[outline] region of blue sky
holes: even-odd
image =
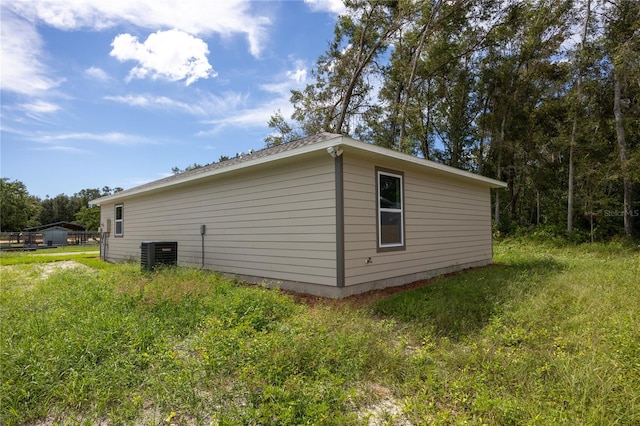
[[[332,38],[337,15],[343,10],[340,0],[268,1],[191,0],[1,0],[1,176],[24,182],[30,194],[43,198],[60,194],[72,195],[84,188],[120,187],[128,188],[169,175],[173,166],[183,168],[194,163],[205,164],[236,153],[264,147],[263,138],[269,134],[268,119],[279,108],[287,118],[293,112],[288,100],[291,89],[301,89],[309,82],[311,68]]]

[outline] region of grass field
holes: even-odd
[[[65,246],[48,249],[42,249],[35,251],[6,251],[0,252],[0,266],[9,265],[33,263],[50,263],[65,260],[95,259],[99,257],[99,246]]]
[[[237,424],[416,425],[421,424],[640,425],[640,248],[620,243],[573,246],[510,240],[495,244],[495,266],[439,278],[422,287],[390,295],[381,293],[339,301],[296,297],[264,288],[243,286],[213,274],[185,268],[168,269],[152,274],[142,273],[138,264],[109,265],[87,255],[50,257],[21,254],[2,258],[1,282],[0,425],[106,424]]]

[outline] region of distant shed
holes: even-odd
[[[24,232],[31,233],[42,233],[43,244],[48,246],[57,245],[66,245],[67,243],[70,231],[78,232],[85,231],[85,227],[84,226],[68,222],[57,222],[49,224],[42,225],[25,229]]]

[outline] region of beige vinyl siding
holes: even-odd
[[[124,236],[120,238],[109,237],[109,258],[115,260],[139,259],[141,240],[178,241],[179,264],[201,266],[201,246],[200,225],[206,225],[205,244],[205,267],[223,272],[270,279],[294,281],[336,286],[336,211],[334,162],[328,155],[320,153],[244,171],[227,173],[169,190],[126,198],[121,202],[124,206]],[[103,205],[103,215],[112,213],[113,205]]]
[[[117,203],[109,203],[111,204],[101,206],[101,215],[100,226],[103,232],[109,232],[111,236],[115,235],[115,205],[117,204],[119,205],[123,203],[119,202]]]
[[[412,276],[425,272],[491,262],[492,256],[490,208],[490,194],[488,186],[472,184],[467,181],[425,172],[402,163],[382,159],[378,162],[345,156],[344,162],[345,214],[345,286]],[[375,166],[404,173],[405,250],[378,253],[376,230],[376,207]],[[366,262],[371,257],[371,263]]]

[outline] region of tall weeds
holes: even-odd
[[[0,424],[91,424],[106,420],[114,424],[367,424],[585,424],[639,424],[640,413],[640,251],[626,244],[564,246],[512,240],[496,244],[496,265],[439,279],[422,287],[384,298],[366,296],[342,301],[320,301],[309,306],[277,291],[241,285],[212,273],[179,267],[144,274],[137,265],[106,265],[55,271],[43,276],[41,266],[12,260],[12,266],[2,266],[0,360]]]

